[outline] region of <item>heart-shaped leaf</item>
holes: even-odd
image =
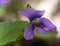
[[[0,45],[4,45],[10,42],[13,42],[18,40],[22,38],[23,37],[23,33],[25,26],[29,23],[25,21],[15,21],[13,22],[0,22]]]

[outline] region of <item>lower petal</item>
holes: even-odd
[[[29,40],[33,39],[34,36],[33,31],[34,30],[25,30],[24,34],[24,38],[27,40]]]
[[[37,32],[40,33],[44,33],[44,32],[43,28],[39,27],[36,27]]]
[[[33,31],[34,29],[34,25],[35,24],[31,23],[25,28],[24,33],[24,38],[27,40],[33,39],[34,35]]]

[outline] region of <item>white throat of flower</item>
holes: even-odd
[[[37,18],[32,21],[34,24],[40,23],[39,22],[39,18]]]

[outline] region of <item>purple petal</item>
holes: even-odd
[[[41,17],[44,13],[44,11],[38,11],[32,8],[26,8],[28,9],[20,10],[19,9],[18,13],[25,16],[30,19],[31,22],[33,19]]]
[[[4,4],[9,2],[9,0],[0,0],[0,6],[2,6]]]
[[[44,26],[42,27],[46,30],[50,30],[53,31],[57,29],[57,27],[46,18],[40,18],[40,23]]]
[[[44,32],[43,28],[39,27],[36,27],[37,32],[40,33],[44,33]]]
[[[33,32],[34,29],[34,25],[35,24],[31,23],[25,28],[24,33],[24,38],[27,40],[33,39],[34,35],[34,32],[33,34],[34,31]]]
[[[43,16],[45,12],[45,10],[39,10],[41,11],[36,11],[36,14],[39,16],[37,17],[42,16]]]

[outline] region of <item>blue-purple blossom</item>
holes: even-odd
[[[8,0],[0,0],[0,6],[2,6],[4,4],[8,3],[10,1]]]
[[[24,38],[27,40],[33,39],[34,37],[34,29],[38,31],[36,32],[43,33],[45,33],[43,32],[47,30],[50,31],[55,31],[57,29],[55,25],[51,23],[48,19],[43,17],[44,18],[41,18],[45,12],[46,11],[40,11],[42,10],[39,11],[32,8],[26,8],[28,9],[20,10],[17,12],[22,15],[27,17],[30,21],[30,22],[24,30]]]

